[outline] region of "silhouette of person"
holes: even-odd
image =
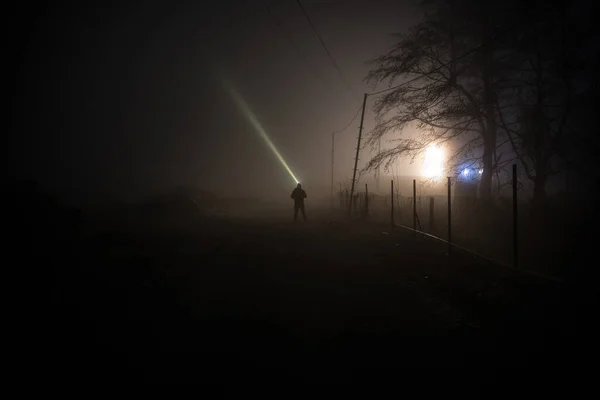
[[[300,210],[305,221],[307,220],[305,212],[304,199],[307,198],[307,194],[302,188],[300,183],[298,183],[296,188],[292,191],[291,197],[294,201],[294,221],[298,220],[297,219],[298,211]]]

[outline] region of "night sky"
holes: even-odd
[[[419,20],[415,1],[303,1],[305,9],[343,74],[339,74],[295,0],[275,2],[228,1],[224,2],[124,2],[110,7],[105,3],[65,4],[12,10],[18,29],[12,30],[13,96],[13,120],[10,141],[10,168],[13,175],[33,178],[71,202],[98,201],[102,199],[134,199],[181,185],[194,185],[223,195],[275,198],[288,195],[294,183],[215,77],[214,70],[227,77],[242,95],[297,176],[309,189],[329,189],[331,158],[331,133],[346,126],[361,105],[363,92],[372,90],[363,81],[370,67],[365,62],[386,51],[395,42],[390,33],[404,31]],[[359,117],[338,137],[336,143],[336,182],[350,178]],[[370,105],[365,120],[366,130],[374,124]]]

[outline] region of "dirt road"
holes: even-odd
[[[147,220],[143,226],[106,228],[77,239],[77,245],[62,253],[63,265],[56,273],[52,319],[57,327],[55,334],[47,336],[50,360],[58,342],[63,344],[61,357],[71,354],[72,362],[91,364],[106,372],[173,380],[194,376],[195,371],[209,366],[213,372],[272,366],[281,372],[388,367],[539,366],[558,356],[557,338],[563,334],[561,287],[490,266],[463,254],[445,255],[445,247],[404,232],[390,232],[388,226],[345,221],[317,215],[306,224],[285,219],[231,218],[195,220],[159,225]]]

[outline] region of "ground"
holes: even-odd
[[[158,382],[198,379],[198,371],[208,368],[213,372],[273,368],[280,373],[300,374],[388,367],[516,367],[562,369],[574,339],[576,322],[566,307],[563,285],[500,268],[459,252],[448,255],[445,245],[379,224],[346,220],[341,216],[322,212],[305,221],[292,222],[290,216],[220,217],[174,216],[161,219],[150,216],[124,224],[107,221],[79,224],[77,235],[49,236],[38,252],[45,251],[40,274],[51,291],[33,316],[35,349],[40,360],[35,368],[67,371],[71,374],[135,377]]]

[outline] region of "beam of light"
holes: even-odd
[[[295,183],[299,183],[299,181],[294,174],[278,150],[269,137],[257,118],[239,92],[228,82],[224,79],[222,79],[223,84],[244,116],[245,116],[255,130],[265,142],[295,182]]]
[[[425,152],[423,168],[422,173],[425,177],[434,178],[438,178],[443,176],[444,172],[444,152],[439,148],[435,145],[432,145],[427,148]]]

